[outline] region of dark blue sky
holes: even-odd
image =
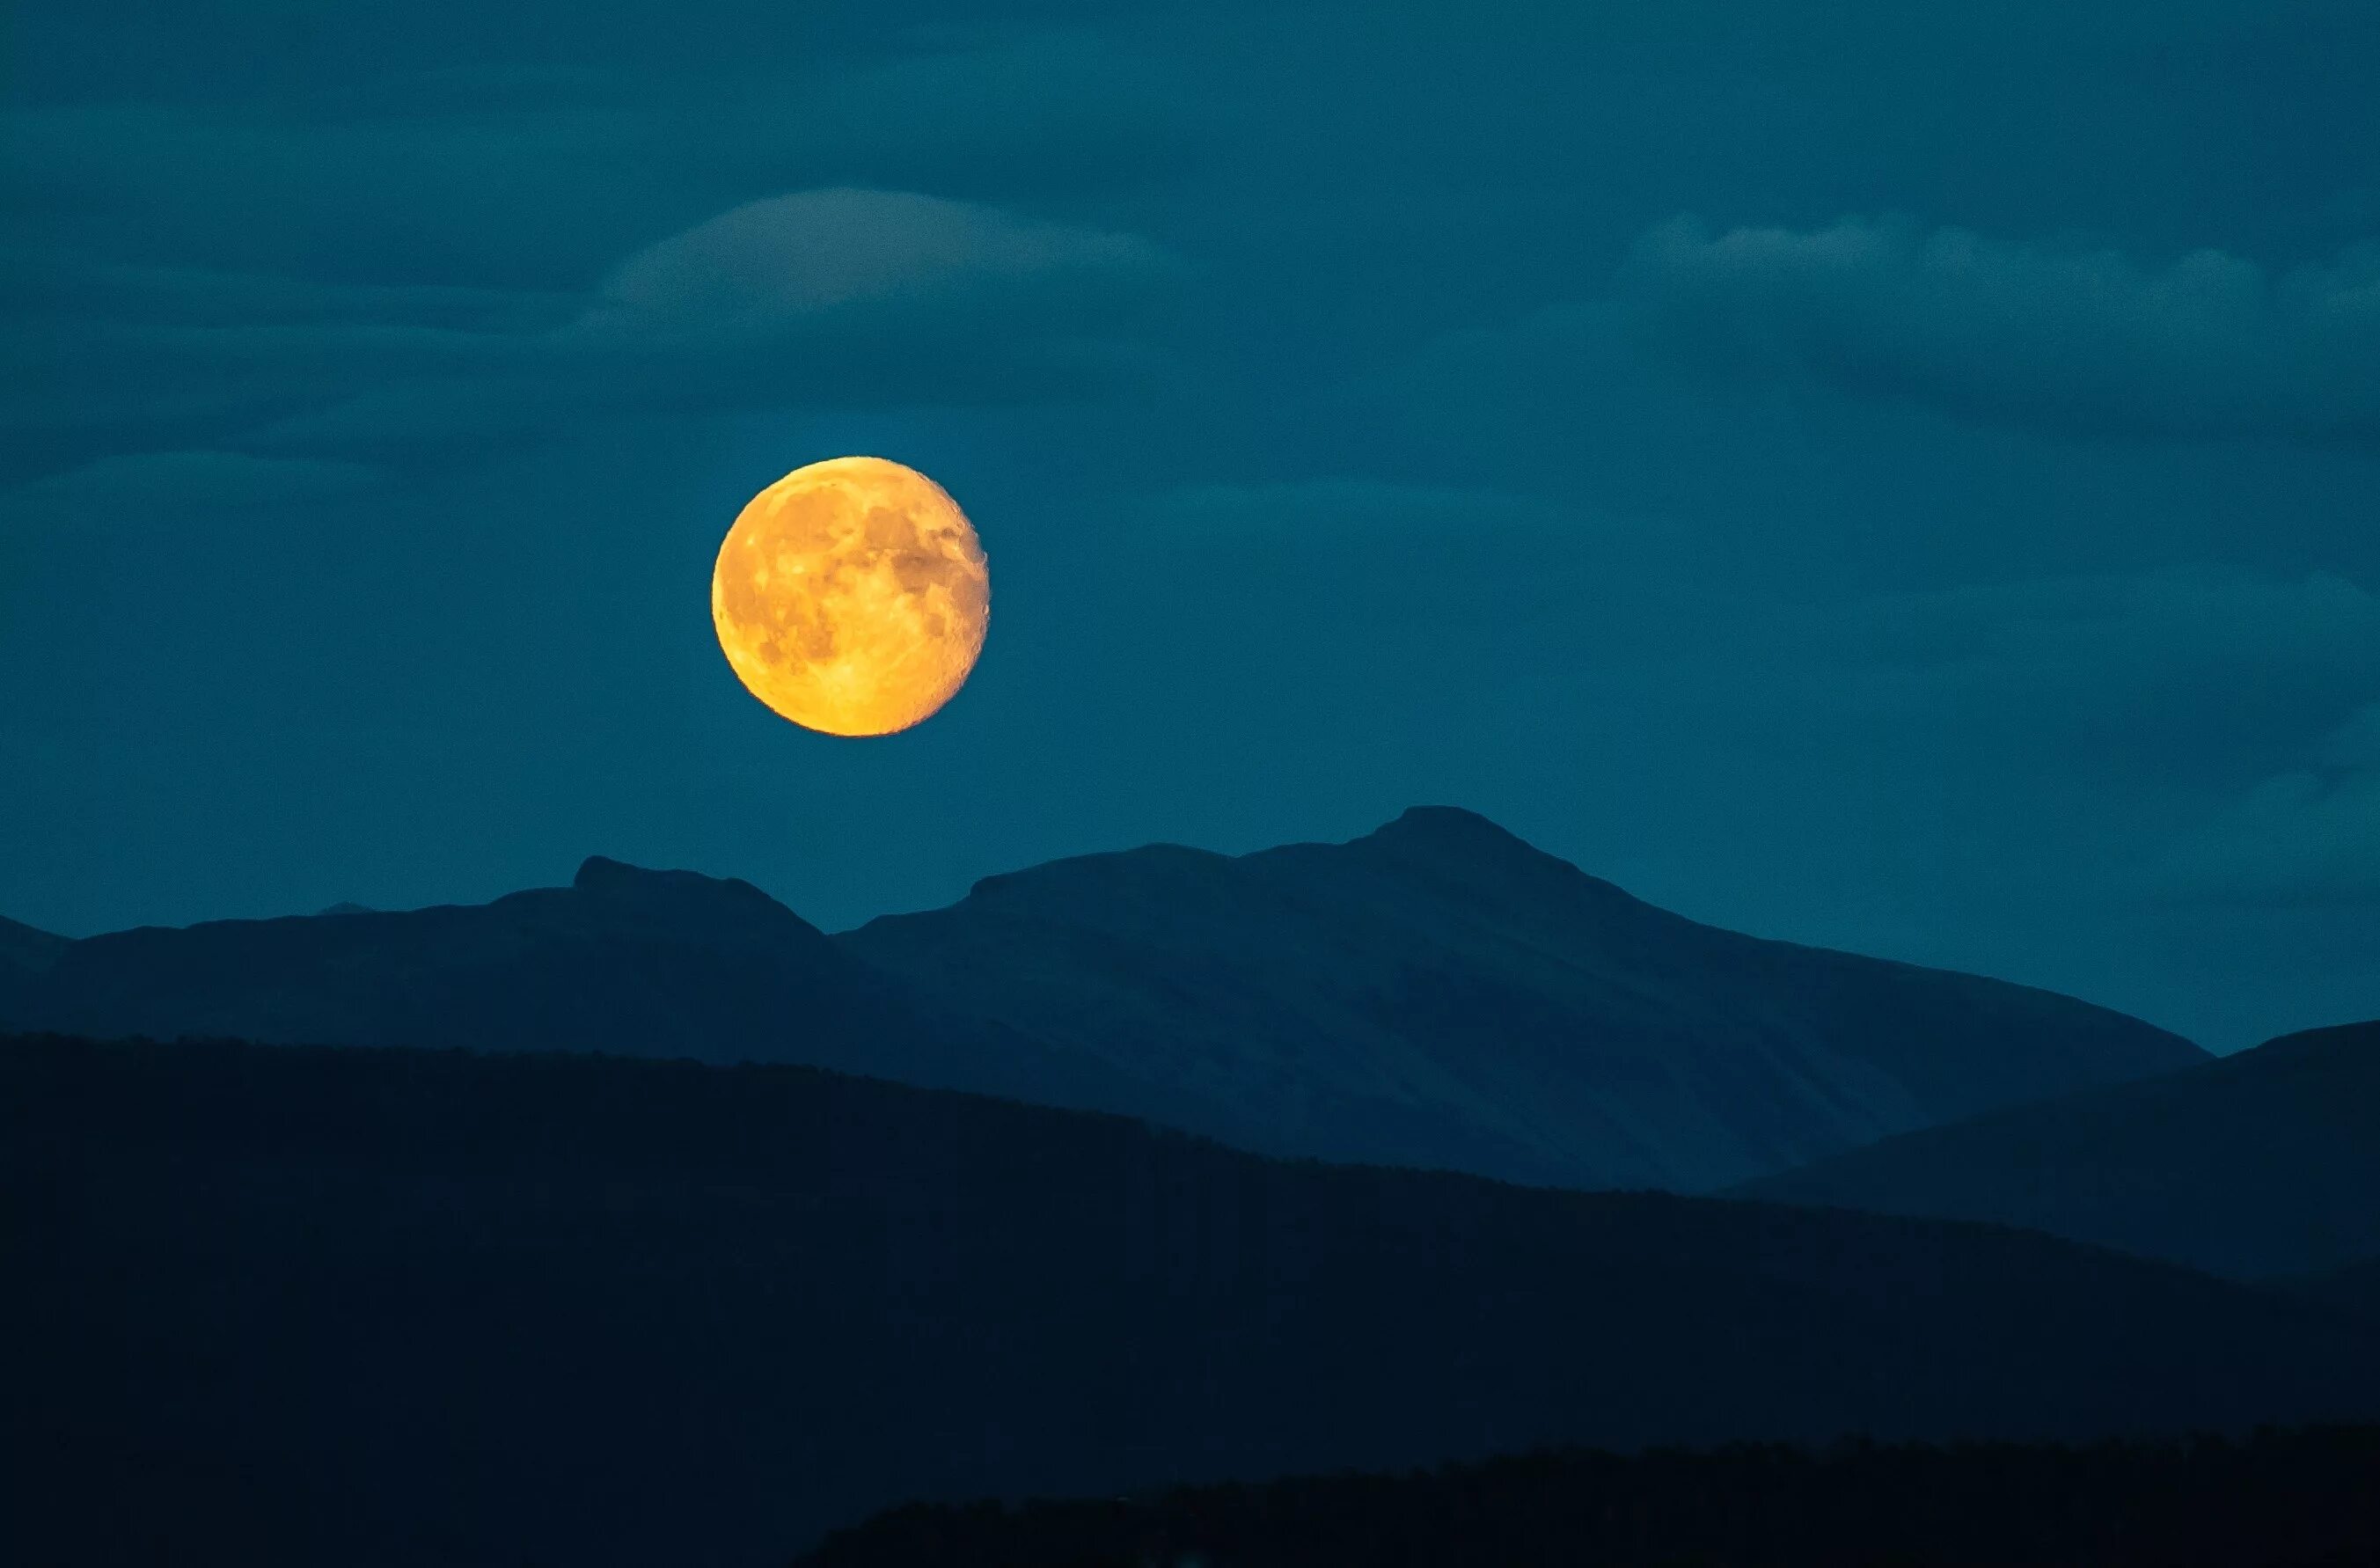
[[[1652,900],[1728,926],[2054,985],[2227,1047],[2380,1004],[2380,9],[2362,0],[1330,5],[461,4],[25,0],[10,24],[0,261],[0,912],[66,932],[320,907],[471,900],[565,878],[588,852],[747,876],[827,927],[954,898],[975,877],[1049,857],[1166,838],[1230,850],[1362,832],[1415,801],[1464,804]],[[710,635],[709,563],[741,502],[793,466],[846,451],[892,456],[935,475],[978,521],[994,573],[991,640],[967,690],[917,732],[856,743],[797,732],[741,692]]]

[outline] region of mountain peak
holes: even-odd
[[[601,893],[664,890],[688,891],[698,888],[758,890],[740,881],[717,879],[695,871],[645,869],[601,856],[590,856],[582,862],[571,883],[577,892]]]
[[[1488,818],[1463,808],[1439,805],[1415,805],[1367,836],[1486,845],[1515,846],[1536,852],[1532,845]]]
[[[1386,853],[1399,861],[1471,874],[1483,871],[1497,877],[1518,876],[1539,881],[1550,876],[1608,887],[1565,860],[1540,848],[1482,815],[1461,808],[1426,805],[1413,807],[1369,834],[1351,842],[1347,848]]]
[[[589,856],[573,879],[572,889],[605,919],[625,919],[639,925],[656,919],[692,931],[702,929],[720,936],[795,927],[820,942],[824,935],[758,887],[739,879],[720,879],[691,870],[645,869],[601,856]]]

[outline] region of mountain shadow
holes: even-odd
[[[1908,1135],[1743,1186],[1743,1196],[1889,1213],[1964,1218],[2023,1226],[2244,1278],[2311,1274],[2380,1253],[2380,1022],[2299,1033],[2168,1076],[2096,1089]]]
[[[1760,1439],[2094,1436],[2380,1415],[2380,1335],[2325,1307],[2022,1232],[1718,1200],[1513,1187],[1467,1176],[1267,1160],[1130,1122],[789,1068],[603,1058],[0,1038],[0,1171],[12,1268],[0,1337],[10,1348],[13,1505],[0,1558],[19,1562],[759,1563],[901,1500],[1082,1493],[1353,1467],[1400,1468],[1567,1441],[1611,1446]]]
[[[1989,1108],[2204,1061],[2189,1042],[2106,1009],[2015,985],[1733,934],[1651,907],[1463,810],[1418,808],[1369,835],[1342,845],[1299,845],[1233,857],[1169,845],[1070,859],[983,881],[956,906],[874,921],[834,941],[941,1002],[1093,1056],[1160,1089],[1170,1121],[1258,1151],[1471,1171],[1509,1179],[1587,1187],[1708,1188]]]
[[[1384,1564],[1484,1563],[1501,1568],[2301,1568],[2380,1561],[2380,1427],[2259,1432],[2250,1440],[2093,1445],[1839,1445],[1825,1451],[1746,1444],[1707,1453],[1545,1452],[1422,1474],[1300,1477],[1257,1485],[1179,1489],[1147,1498],[907,1507],[832,1537],[795,1568],[1126,1568],[1214,1562],[1238,1568],[1378,1568]]]

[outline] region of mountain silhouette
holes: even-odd
[[[882,918],[833,939],[844,948],[941,1002],[1105,1061],[1154,1087],[1175,1123],[1258,1151],[1445,1168],[1559,1185],[1704,1189],[1978,1111],[2205,1060],[2189,1042],[2108,1010],[2016,985],[1733,934],[1650,906],[1464,810],[1421,807],[1352,844],[1293,845],[1234,857],[1166,845],[1060,861],[984,881],[951,908]]]
[[[1153,1118],[1265,1153],[1461,1170],[1541,1185],[1706,1189],[1976,1111],[2204,1060],[2188,1042],[2103,1008],[1999,982],[1735,935],[1656,909],[1462,810],[1419,808],[1351,845],[1296,845],[1235,858],[1167,845],[1057,862],[986,881],[952,908],[884,919],[831,939],[747,883],[589,859],[569,889],[536,889],[480,905],[141,929],[74,942],[0,1003],[0,1023],[95,1036],[221,1036],[274,1042],[586,1051],[802,1064]]]
[[[1888,1213],[1956,1217],[2024,1226],[2243,1278],[2311,1274],[2380,1254],[2380,1022],[2288,1035],[2244,1052],[2152,1079],[2099,1088],[1894,1138],[1743,1186],[1746,1196]]]
[[[68,944],[68,940],[7,918],[0,918],[0,1019],[16,1017],[22,1008],[22,1000]]]
[[[13,1268],[0,1307],[16,1449],[1,1556],[21,1562],[613,1564],[769,1562],[903,1499],[1096,1494],[1174,1483],[1430,1464],[1564,1440],[1615,1446],[1745,1439],[2072,1437],[2225,1428],[2380,1413],[2380,1335],[2320,1305],[2022,1232],[1713,1199],[1516,1187],[1463,1175],[1268,1160],[1133,1122],[789,1068],[594,1057],[0,1038],[0,1158]]]
[[[37,974],[47,967],[68,944],[68,940],[16,921],[0,918],[0,972],[26,976]]]
[[[1091,1060],[1052,1051],[1000,1026],[943,1013],[846,957],[820,931],[748,883],[680,871],[648,871],[599,857],[584,862],[571,886],[518,892],[487,904],[381,913],[352,906],[324,915],[133,930],[67,943],[6,1003],[6,1023],[99,1036],[212,1037],[360,1046],[426,1044],[491,1051],[577,1051],[730,1061],[793,1062],[1047,1100],[1134,1109],[1135,1088]]]

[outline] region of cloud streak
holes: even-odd
[[[130,273],[67,285],[80,306],[14,346],[25,372],[6,411],[20,429],[140,431],[144,422],[172,447],[110,459],[163,473],[195,445],[216,449],[211,480],[234,458],[405,462],[521,440],[589,416],[641,410],[820,405],[1013,403],[1079,395],[1131,362],[1130,328],[1186,271],[1171,254],[1133,234],[1026,218],[998,208],[908,192],[832,188],[747,202],[629,254],[583,294],[329,286],[284,291],[238,273]]]
[[[370,466],[334,461],[265,458],[237,452],[188,450],[142,453],[102,458],[19,488],[6,498],[10,508],[67,513],[184,511],[295,504],[341,500],[374,487],[383,477]]]
[[[2380,243],[2349,248],[2326,261],[2277,273],[2223,250],[2201,249],[2157,266],[2114,250],[2026,245],[1902,220],[1850,217],[1823,228],[1738,227],[1718,233],[1689,218],[1666,223],[1640,238],[1621,279],[1643,322],[1675,346],[1722,364],[1801,375],[1858,394],[1905,399],[1962,415],[2088,434],[2258,436],[2322,443],[2380,443]]]

